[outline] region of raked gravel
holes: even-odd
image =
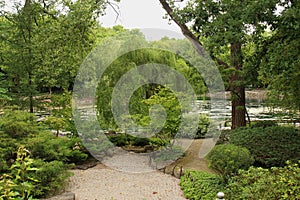
[[[99,163],[97,166],[84,170],[72,170],[74,176],[70,178],[66,191],[75,193],[78,200],[149,200],[185,200],[185,199],[179,185],[179,179],[161,172],[156,171],[141,173],[130,173],[119,171],[106,167]]]

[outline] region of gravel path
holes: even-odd
[[[179,185],[179,179],[162,173],[157,171],[154,171],[146,173],[128,173],[115,170],[108,168],[101,164],[96,165],[98,166],[85,170],[73,170],[74,176],[70,180],[67,191],[75,193],[78,199],[79,200],[146,200],[150,199],[159,200],[185,200],[185,199]]]

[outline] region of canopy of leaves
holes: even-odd
[[[274,31],[266,37],[264,41],[260,47],[260,51],[262,58],[260,73],[260,78],[269,88],[271,92],[270,96],[274,101],[275,105],[285,106],[287,109],[299,111],[300,109],[300,99],[299,101],[300,91],[299,89],[300,85],[299,81],[300,79],[300,41],[299,32],[300,24],[299,20],[300,16],[300,2],[295,1],[282,13],[277,24]]]

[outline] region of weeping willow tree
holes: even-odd
[[[97,106],[98,118],[102,128],[115,130],[119,128],[114,118],[112,111],[112,98],[114,90],[116,90],[118,82],[121,80],[124,75],[134,69],[140,70],[141,79],[140,82],[144,83],[141,87],[133,89],[135,91],[130,95],[129,108],[130,116],[125,116],[124,121],[126,117],[134,120],[139,125],[144,126],[150,124],[149,111],[150,107],[158,104],[163,105],[167,111],[167,121],[166,126],[173,127],[173,128],[164,128],[170,132],[171,129],[175,133],[178,128],[178,122],[174,123],[179,120],[181,106],[176,98],[168,88],[168,86],[158,84],[159,80],[164,79],[167,73],[170,80],[177,80],[167,69],[161,68],[159,66],[167,66],[183,75],[184,77],[192,86],[197,95],[204,94],[207,90],[207,89],[202,78],[194,67],[193,67],[181,57],[172,52],[167,51],[162,48],[171,45],[181,45],[187,41],[165,38],[161,40],[148,43],[150,48],[138,49],[127,53],[119,57],[111,63],[104,73],[103,73],[97,89]],[[127,84],[121,92],[132,91],[132,84]],[[147,42],[141,34],[138,42],[147,44]],[[134,82],[131,78],[137,78],[128,76],[125,80],[129,83]],[[125,100],[117,97],[119,100],[117,104],[124,104]],[[175,87],[179,87],[180,82],[174,82]],[[149,73],[151,77],[146,78]]]

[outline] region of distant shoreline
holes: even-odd
[[[267,90],[262,90],[256,89],[254,90],[247,90],[245,91],[246,99],[261,100],[265,100],[267,97]],[[213,98],[217,98],[224,99],[224,93],[216,93],[212,94],[206,94],[205,98],[208,99]],[[225,91],[225,99],[229,99],[231,98],[230,91]],[[201,97],[200,98],[201,100]]]

